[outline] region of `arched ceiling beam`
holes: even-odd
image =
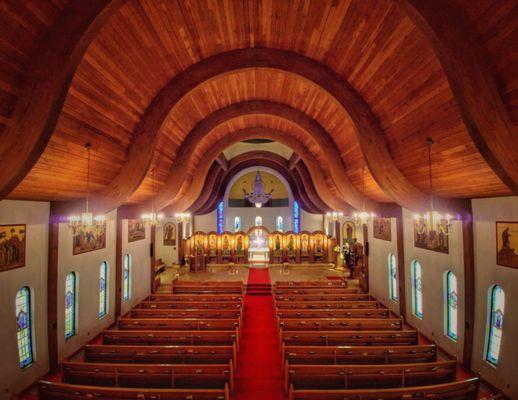
[[[192,214],[197,215],[206,214],[200,211],[206,206],[206,204],[213,201],[214,192],[218,193],[218,189],[222,181],[228,170],[224,170],[218,162],[213,162],[206,177],[202,191],[199,196],[187,211]]]
[[[94,209],[105,211],[116,207],[125,202],[138,187],[149,170],[160,132],[173,108],[187,94],[201,84],[221,75],[248,68],[268,68],[281,70],[301,76],[311,81],[335,98],[351,119],[362,152],[372,175],[383,191],[399,204],[413,210],[422,210],[428,206],[428,197],[412,185],[397,168],[389,153],[387,144],[375,117],[367,104],[351,85],[328,67],[316,61],[296,53],[284,50],[261,48],[251,48],[232,51],[215,55],[193,65],[170,80],[157,95],[149,106],[137,127],[134,135],[135,139],[131,147],[127,161],[119,174],[109,187],[92,199],[92,205]],[[352,197],[352,204],[359,208],[357,191],[350,191],[345,198]],[[339,185],[340,194],[344,183],[348,179]],[[335,162],[341,165],[341,159],[336,158]],[[442,202],[437,198],[436,202],[439,206]]]
[[[36,50],[30,57],[31,63],[27,70],[24,83],[11,120],[3,134],[0,143],[0,164],[8,167],[0,168],[0,200],[6,197],[26,176],[37,161],[44,150],[55,127],[74,74],[87,48],[105,22],[124,4],[127,0],[73,0],[68,4],[47,34],[43,37]]]
[[[430,41],[445,73],[467,129],[479,152],[498,177],[511,189],[513,193],[518,194],[518,135],[511,122],[502,100],[495,80],[488,64],[489,56],[478,39],[463,10],[454,0],[443,0],[424,1],[420,0],[396,0],[401,8]]]

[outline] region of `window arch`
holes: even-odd
[[[123,301],[128,301],[131,297],[131,270],[132,258],[130,254],[126,254],[124,259],[123,276]]]
[[[293,204],[293,219],[294,225],[293,229],[295,233],[300,233],[300,209],[299,205],[297,201],[294,201]]]
[[[284,221],[282,216],[277,216],[276,221],[276,230],[282,232],[284,229]]]
[[[458,291],[457,278],[455,274],[451,271],[447,271],[445,278],[445,321],[446,325],[445,327],[446,335],[453,340],[457,340],[458,336]]]
[[[223,233],[224,229],[224,202],[222,201],[218,204],[217,211],[217,233],[219,234]]]
[[[415,316],[421,319],[423,318],[423,308],[422,285],[422,268],[420,263],[415,259],[412,264],[412,283],[413,305],[413,312]]]
[[[32,336],[32,322],[31,317],[32,313],[31,304],[31,293],[29,287],[22,287],[17,293],[15,301],[15,306],[17,325],[17,341],[19,360],[19,364],[21,368],[29,367],[34,361],[33,355]]]
[[[77,295],[76,293],[77,279],[75,271],[67,274],[65,281],[65,339],[68,339],[76,334],[76,299]]]
[[[262,217],[260,216],[256,216],[255,221],[255,226],[262,226],[263,224]]]
[[[398,301],[398,288],[397,275],[396,258],[394,253],[390,253],[388,257],[389,281],[389,289],[390,299],[396,302]]]
[[[108,263],[105,261],[101,263],[99,273],[99,312],[98,314],[99,318],[103,318],[107,313],[107,306],[108,308],[107,300],[107,296],[108,274]]]
[[[236,232],[241,231],[241,217],[237,216],[234,219],[234,231]]]
[[[498,363],[503,329],[503,321],[505,305],[505,294],[500,285],[494,285],[490,291],[489,302],[489,319],[487,343],[485,357],[486,361],[496,367]]]

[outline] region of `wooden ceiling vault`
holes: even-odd
[[[346,211],[361,207],[362,174],[366,165],[365,191],[369,208],[378,209],[392,202],[417,211],[427,207],[428,177],[426,138],[433,138],[433,184],[439,206],[455,207],[455,199],[518,194],[518,76],[517,72],[518,6],[515,0],[320,0],[176,0],[5,0],[0,6],[0,198],[70,201],[75,204],[86,195],[86,164],[84,143],[92,142],[92,204],[98,212],[122,206],[131,214],[148,208],[151,196],[166,211],[204,210],[213,205],[231,165],[220,154],[232,144],[244,139],[263,138],[275,140],[290,147],[299,158],[285,166],[262,151],[246,161],[275,165],[290,177],[307,210],[338,209]],[[156,171],[157,196],[153,196],[152,169]]]

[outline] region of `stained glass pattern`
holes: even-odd
[[[454,273],[449,270],[446,275],[446,332],[447,336],[456,341],[458,337],[458,296],[457,279]]]
[[[98,313],[99,318],[104,317],[107,313],[107,284],[108,266],[107,262],[103,262],[100,266],[99,277],[99,315]]]
[[[236,216],[234,220],[234,231],[236,232],[241,231],[241,217],[237,216]]]
[[[423,308],[422,285],[422,267],[418,261],[414,261],[412,265],[412,278],[413,300],[413,309],[414,315],[421,319],[423,318]]]
[[[486,361],[495,366],[498,365],[503,329],[503,321],[505,305],[505,295],[503,289],[496,284],[491,291],[490,298],[490,310],[489,308],[490,315],[488,340],[486,356]]]
[[[299,205],[297,201],[294,201],[293,204],[293,213],[294,229],[293,229],[295,233],[300,233],[300,210]]]
[[[224,230],[224,202],[222,201],[218,204],[217,211],[217,232],[218,234],[222,234]]]
[[[262,217],[260,216],[256,216],[255,221],[255,226],[262,226],[263,222],[262,221]]]
[[[123,301],[127,301],[130,299],[131,295],[131,256],[130,254],[126,254],[124,261],[123,276]]]
[[[282,232],[284,229],[284,223],[283,218],[282,216],[278,216],[276,220],[276,230]]]
[[[398,301],[398,294],[397,296],[398,288],[397,277],[396,258],[394,254],[390,252],[389,257],[389,285],[390,299],[396,302]]]
[[[20,368],[25,368],[33,364],[32,336],[31,311],[30,291],[27,287],[23,287],[17,293],[15,301],[15,306],[17,322],[17,338],[19,361]]]
[[[76,275],[73,271],[66,276],[65,285],[65,340],[75,335],[76,331],[76,315],[75,317],[76,309]]]

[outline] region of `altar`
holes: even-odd
[[[253,229],[249,234],[248,260],[250,264],[250,267],[258,268],[262,268],[267,267],[270,259],[269,252],[268,231],[262,227],[258,227]]]

